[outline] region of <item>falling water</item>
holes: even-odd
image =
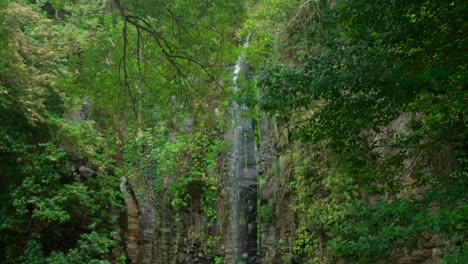
[[[257,163],[255,157],[255,149],[254,130],[252,124],[252,120],[243,114],[248,110],[246,106],[235,101],[234,100],[231,107],[233,116],[232,123],[232,150],[230,158],[230,170],[229,175],[231,180],[230,201],[230,229],[231,247],[227,249],[226,259],[228,263],[257,263],[257,226],[256,222],[257,200]],[[239,91],[238,78],[242,70],[244,55],[242,54],[238,57],[232,77],[234,93]],[[244,44],[244,48],[248,47],[249,43],[249,37]]]

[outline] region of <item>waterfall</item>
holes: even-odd
[[[257,225],[256,221],[257,207],[257,164],[255,156],[255,147],[254,130],[251,118],[246,117],[244,114],[248,109],[248,107],[233,100],[231,107],[232,115],[232,129],[231,133],[232,139],[232,149],[229,163],[230,167],[229,173],[230,181],[230,223],[229,227],[230,241],[231,246],[227,248],[226,257],[227,263],[257,263]],[[242,52],[238,57],[232,77],[234,93],[239,91],[238,78],[243,66],[244,55]],[[249,37],[244,44],[244,48],[249,47]]]

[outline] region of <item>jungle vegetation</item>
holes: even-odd
[[[289,135],[288,144],[279,150],[291,164],[290,176],[282,177],[292,195],[297,228],[293,238],[292,258],[283,261],[306,263],[373,263],[416,250],[436,240],[441,263],[468,263],[468,1],[396,0],[350,0],[346,1],[306,0],[176,0],[172,1],[154,0],[0,0],[0,263],[126,263],[126,253],[119,243],[117,217],[126,210],[119,187],[122,176],[133,182],[136,196],[141,201],[149,190],[153,199],[169,199],[173,210],[185,210],[196,192],[205,214],[213,222],[221,214],[213,209],[222,199],[218,169],[229,147],[222,140],[228,125],[229,106],[234,99],[249,106],[253,119],[267,118],[285,120]],[[232,92],[230,73],[248,35],[252,44],[243,51],[249,70],[240,93]],[[271,220],[272,208],[260,208],[259,224]],[[210,237],[207,243],[222,243],[220,237]]]

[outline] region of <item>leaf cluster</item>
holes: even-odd
[[[461,193],[466,192],[467,184],[459,177],[466,174],[465,162],[467,135],[466,108],[467,86],[467,1],[365,1],[339,1],[334,4],[318,4],[316,13],[302,13],[304,6],[291,4],[293,9],[274,9],[267,17],[281,21],[272,28],[283,29],[272,34],[277,37],[274,45],[293,46],[287,50],[279,50],[278,58],[284,63],[273,63],[258,74],[258,83],[263,94],[260,103],[262,109],[275,116],[286,116],[294,140],[304,145],[301,150],[292,152],[295,157],[293,187],[296,192],[299,223],[297,251],[305,259],[320,255],[322,261],[328,255],[333,262],[335,257],[343,257],[355,262],[366,263],[385,259],[404,247],[408,252],[428,242],[421,233],[446,236],[455,247],[445,247],[447,256],[456,251],[459,259],[463,259],[463,246],[459,239],[467,234],[460,228],[466,221],[465,209],[459,206],[466,200]],[[323,255],[317,241],[320,236],[328,243],[328,251]],[[349,199],[333,200],[346,192],[350,193]],[[317,148],[316,152],[302,151]]]

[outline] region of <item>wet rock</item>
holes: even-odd
[[[408,264],[412,263],[412,261],[410,257],[401,257],[403,258],[399,258],[396,263],[399,264]]]
[[[181,252],[179,252],[177,256],[177,259],[178,263],[185,263],[185,261],[187,257],[185,253]]]
[[[276,182],[272,181],[268,181],[268,183],[264,186],[261,189],[260,195],[260,199],[263,201],[267,201],[274,198],[276,187],[277,189],[277,185]]]
[[[140,230],[139,220],[140,214],[140,210],[136,198],[132,189],[130,185],[124,177],[122,177],[120,185],[120,190],[123,195],[126,208],[126,224],[127,222],[126,229],[125,240],[124,240],[128,254],[129,259],[134,263],[138,263],[138,259],[140,247],[139,243],[138,245]]]
[[[443,255],[443,254],[440,248],[436,248],[432,249],[432,254],[431,258],[437,260],[435,259],[440,259]]]
[[[66,164],[66,168],[69,175],[73,174],[76,170],[77,165],[76,164],[74,161],[67,161]]]
[[[82,165],[83,166],[80,166],[78,170],[79,170],[80,175],[86,178],[87,179],[88,179],[92,176],[96,174],[97,173],[93,170],[87,167]]]
[[[247,259],[248,255],[249,254],[245,252],[244,253],[243,252],[241,256],[242,258],[243,259]]]
[[[188,133],[187,134],[192,132],[193,124],[194,123],[193,118],[189,117],[186,117],[184,120],[184,133]]]
[[[207,259],[205,260],[212,261],[213,261],[215,256],[212,254],[206,254],[205,258]]]
[[[425,260],[431,257],[432,253],[432,250],[430,249],[417,249],[413,251],[412,250],[411,256],[412,260],[418,262],[424,261]]]

